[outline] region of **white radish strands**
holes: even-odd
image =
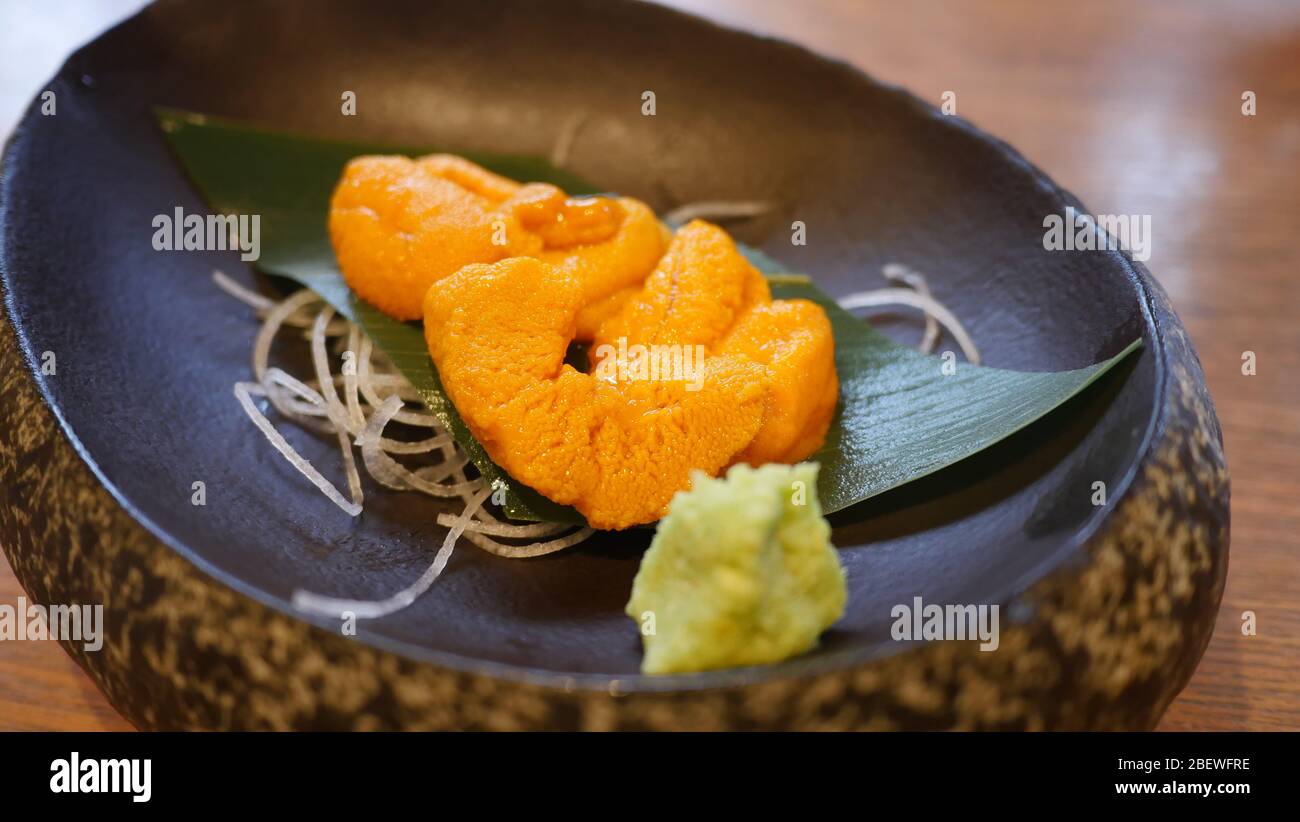
[[[361,462],[371,479],[393,490],[418,492],[441,499],[459,498],[465,505],[459,514],[438,514],[436,521],[450,530],[430,566],[413,585],[386,599],[373,602],[329,597],[296,590],[292,601],[301,611],[335,619],[347,611],[360,619],[379,618],[406,607],[432,585],[445,567],[460,537],[497,556],[516,558],[535,557],[561,550],[589,538],[593,530],[559,523],[504,523],[484,508],[492,489],[484,479],[465,476],[469,460],[435,415],[425,409],[415,388],[374,346],[358,325],[339,317],[310,290],[300,290],[278,303],[247,289],[219,271],[212,275],[217,286],[253,309],[263,321],[255,339],[251,363],[256,381],[236,383],[234,392],[245,412],[277,451],[348,516],[359,516],[365,502],[353,447],[361,448]],[[306,429],[337,438],[350,499],[284,439],[253,398],[264,398],[281,416]],[[270,364],[273,342],[285,326],[304,330],[314,374],[303,381]],[[383,431],[391,423],[430,430],[430,436],[414,441],[386,438]],[[436,461],[412,470],[391,455],[428,455]],[[345,352],[341,375],[331,372],[328,340],[338,351]],[[499,542],[487,534],[507,539],[550,538],[524,544]]]
[[[921,275],[899,264],[890,264],[884,265],[882,272],[887,280],[897,285],[906,285],[927,298],[932,296],[925,278]],[[928,311],[925,315],[925,331],[920,347],[921,351],[928,354],[933,352],[941,333],[940,324]]]
[[[490,487],[485,486],[470,499],[464,511],[456,517],[432,563],[414,584],[384,600],[370,601],[333,598],[302,591],[294,591],[293,604],[301,610],[321,616],[335,618],[349,612],[359,619],[372,619],[382,617],[406,608],[431,586],[441,574],[449,559],[456,541],[462,534],[466,525],[490,494]]]
[[[753,217],[761,215],[769,211],[773,205],[762,201],[701,201],[680,206],[664,215],[662,219],[672,225],[682,225],[694,219],[703,219],[713,221]]]
[[[251,395],[267,396],[265,390],[260,384],[240,382],[235,384],[234,391],[235,395],[248,415],[277,450],[295,467],[346,513],[353,517],[359,515],[362,509],[360,503],[356,501],[350,502],[343,497],[332,484],[319,473],[309,461],[302,457],[272,425],[252,401]]]
[[[961,348],[966,359],[973,364],[980,365],[980,354],[971,337],[959,320],[941,303],[932,297],[922,275],[892,264],[885,267],[885,276],[891,280],[905,282],[913,288],[893,287],[855,293],[838,299],[839,305],[846,310],[893,305],[905,305],[922,310],[928,319],[926,336],[921,348],[929,354],[938,334],[931,334],[929,322],[936,321],[948,329]]]

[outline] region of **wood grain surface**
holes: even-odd
[[[1215,636],[1194,678],[1163,719],[1161,729],[1300,729],[1300,273],[1296,247],[1300,225],[1300,1],[1218,2],[1186,0],[1109,0],[1080,4],[1026,0],[870,0],[675,0],[674,4],[729,24],[790,39],[849,62],[938,104],[945,91],[955,92],[958,114],[1011,143],[1097,213],[1152,215],[1152,255],[1147,265],[1167,290],[1198,348],[1223,427],[1232,484],[1232,550],[1227,586]],[[119,729],[126,726],[68,657],[52,643],[0,642],[0,728]],[[12,602],[22,592],[6,566],[0,570],[0,602]],[[1242,374],[1243,351],[1256,353],[1257,375]],[[1256,93],[1257,114],[1242,115],[1242,94]],[[1243,612],[1254,612],[1258,633],[1243,635]]]

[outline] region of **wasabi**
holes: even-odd
[[[755,469],[741,463],[731,468],[723,480],[695,471],[691,490],[677,493],[641,564],[626,611],[640,625],[645,649],[642,671],[649,674],[666,674],[775,663],[811,649],[821,633],[842,615],[847,597],[845,579],[816,495],[817,463],[769,464]]]

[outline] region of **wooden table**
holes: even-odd
[[[1233,485],[1233,539],[1229,576],[1216,634],[1196,676],[1160,724],[1163,729],[1300,729],[1300,281],[1295,244],[1300,237],[1300,5],[1292,0],[1222,2],[1105,0],[1084,4],[1003,0],[885,1],[881,0],[674,0],[674,4],[737,26],[785,37],[852,62],[884,81],[902,84],[937,104],[945,91],[955,92],[958,113],[1014,145],[1097,212],[1153,215],[1151,269],[1169,293],[1197,345],[1222,422]],[[124,724],[59,648],[41,643],[0,643],[0,728],[123,728]],[[11,602],[21,592],[7,568],[0,575],[0,601]],[[1242,116],[1244,91],[1256,92],[1257,115]],[[1258,374],[1242,375],[1244,351],[1256,352]],[[1244,611],[1256,614],[1257,636],[1242,635]]]

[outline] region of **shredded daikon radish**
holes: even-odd
[[[259,317],[265,319],[269,312],[276,307],[278,303],[239,284],[223,272],[216,270],[213,274],[213,280],[219,288],[254,309]],[[307,328],[314,319],[315,313],[300,308],[283,319],[282,324],[300,328]],[[350,324],[342,321],[337,321],[329,326],[327,336],[336,336],[347,331]]]
[[[508,558],[532,558],[563,550],[588,538],[595,532],[591,529],[584,527],[566,536],[546,542],[540,542],[521,545],[509,545],[497,542],[481,533],[466,530],[463,535],[469,541],[484,550],[495,555]],[[441,525],[442,516],[439,520]]]
[[[442,434],[422,440],[413,442],[406,442],[389,439],[381,439],[378,446],[384,453],[410,455],[427,453],[438,450],[444,445],[454,443],[454,439],[446,434]],[[357,438],[356,445],[363,445],[361,437]]]
[[[382,378],[372,373],[372,357],[373,345],[368,336],[363,336],[358,362],[358,386],[362,395],[374,409],[382,406],[386,398],[380,397],[378,390],[380,386],[394,388],[393,394],[406,401],[418,401],[418,394],[402,376],[390,375]],[[393,419],[402,424],[441,429],[441,424],[433,414],[399,410]]]
[[[980,364],[980,355],[971,337],[959,320],[941,303],[931,296],[922,276],[909,271],[913,278],[907,282],[914,287],[918,281],[921,285],[916,291],[911,288],[893,287],[855,293],[839,299],[839,305],[846,310],[893,305],[905,305],[922,310],[928,319],[933,319],[947,328],[959,345],[968,361],[976,365]],[[900,273],[895,269],[893,273]]]
[[[411,473],[420,480],[438,483],[463,473],[463,469],[469,464],[468,456],[458,449],[453,455],[444,458],[443,463],[415,468]],[[457,485],[462,485],[466,488],[473,487],[468,480],[463,480]],[[411,490],[421,490],[416,487]],[[443,496],[440,493],[434,495]]]
[[[265,395],[275,408],[282,414],[288,416],[306,427],[319,433],[328,434],[333,433],[333,427],[328,421],[315,418],[328,416],[323,400],[318,392],[277,368],[271,367],[266,371],[260,384],[265,391]]]
[[[361,409],[358,393],[357,370],[357,364],[356,360],[360,346],[359,341],[360,334],[359,329],[355,324],[350,324],[345,355],[350,357],[350,361],[345,361],[342,377],[344,386],[346,405],[348,413],[349,424],[352,431],[360,431],[365,425],[365,419]]]
[[[300,291],[277,303],[250,291],[220,272],[213,272],[217,285],[253,309],[264,321],[254,344],[253,367],[258,383],[241,383],[235,390],[250,417],[277,450],[340,508],[354,517],[364,508],[360,478],[351,448],[362,448],[362,463],[374,481],[396,490],[413,491],[444,499],[459,498],[465,505],[461,515],[442,514],[437,520],[493,554],[506,557],[533,557],[557,551],[588,538],[590,529],[556,523],[512,524],[496,519],[480,501],[461,527],[457,524],[476,496],[491,488],[484,480],[465,476],[469,460],[436,416],[423,407],[419,393],[356,325],[338,316],[311,291]],[[252,396],[265,397],[281,415],[310,430],[337,437],[347,479],[351,502],[288,443],[252,401]],[[302,328],[315,374],[305,381],[269,364],[274,340],[283,327]],[[429,429],[432,435],[413,441],[382,436],[389,423]],[[433,458],[433,463],[409,469],[389,455]],[[551,538],[521,545],[499,543],[482,533],[485,528],[494,535],[512,539]],[[334,373],[329,362],[331,351],[343,359],[342,373]],[[390,601],[362,609],[361,618],[390,606]],[[307,604],[332,601],[304,593]]]
[[[268,311],[276,305],[275,301],[242,286],[220,270],[215,270],[213,274],[213,280],[222,290],[253,308],[260,311]]]
[[[663,216],[664,221],[673,225],[684,224],[694,219],[721,220],[754,217],[768,212],[773,207],[771,203],[760,201],[703,201],[679,206]]]
[[[521,538],[551,536],[570,527],[562,523],[544,522],[522,524],[504,523],[492,516],[485,508],[480,513],[479,518],[481,522],[473,523],[468,530],[495,536]]]
[[[299,590],[293,593],[293,605],[303,611],[330,618],[340,618],[348,612],[358,619],[372,619],[382,617],[406,608],[425,592],[442,573],[451,555],[457,540],[464,531],[465,527],[490,494],[491,489],[485,485],[468,500],[465,510],[456,517],[431,565],[412,585],[383,600],[371,601],[333,598]]]
[[[339,398],[333,379],[325,344],[325,328],[334,313],[333,307],[326,306],[317,316],[313,324],[310,343],[313,363],[316,370],[316,380],[326,404],[330,420],[338,429],[354,434],[358,433],[350,428],[347,410]]]
[[[899,264],[891,263],[883,266],[883,273],[886,279],[895,284],[906,285],[926,297],[932,297],[928,284],[923,276]],[[939,323],[930,313],[925,312],[925,332],[919,349],[928,354],[933,353],[941,332]]]
[[[292,465],[315,485],[332,501],[351,516],[359,515],[362,509],[360,503],[347,501],[338,491],[310,462],[301,456],[273,426],[252,400],[253,395],[265,396],[266,392],[260,384],[241,382],[234,385],[234,393],[247,414],[272,444]]]
[[[308,289],[302,289],[275,306],[268,314],[255,340],[252,359],[254,376],[259,381],[263,381],[267,369],[273,340],[287,317],[304,306],[317,302],[320,298]]]
[[[468,481],[445,485],[437,480],[426,479],[418,472],[409,470],[380,450],[379,446],[384,428],[392,418],[401,404],[401,400],[391,396],[371,417],[363,434],[362,453],[363,462],[372,478],[389,488],[396,490],[415,490],[437,497],[449,497],[462,496],[475,491],[484,484],[482,480]],[[447,477],[461,466],[453,466],[447,472]]]

